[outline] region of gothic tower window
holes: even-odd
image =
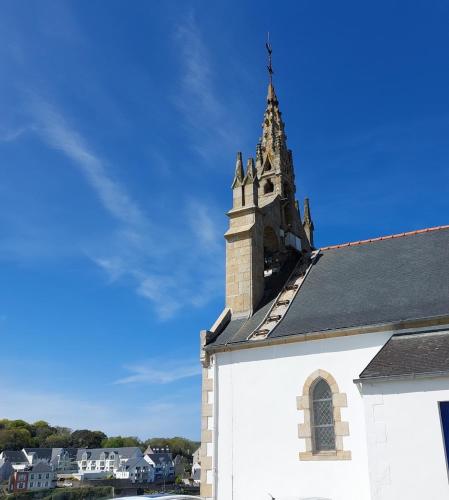
[[[268,194],[273,192],[274,190],[274,186],[270,179],[267,179],[264,185],[264,194]]]
[[[264,228],[263,242],[264,252],[264,268],[265,272],[270,271],[269,276],[274,271],[278,270],[280,264],[279,261],[279,242],[276,234],[272,227],[268,226]]]
[[[313,447],[315,452],[335,450],[335,433],[333,413],[332,391],[328,383],[324,379],[319,378],[311,389],[312,428]]]

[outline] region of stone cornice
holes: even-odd
[[[412,330],[441,325],[447,325],[449,328],[449,315],[415,319],[369,325],[331,330],[293,334],[288,336],[282,337],[269,338],[261,340],[246,341],[239,343],[228,344],[216,346],[205,346],[205,350],[209,353],[214,353],[261,347],[267,347],[273,345],[287,344],[292,343],[326,339],[370,333],[389,332],[396,333],[405,330]]]

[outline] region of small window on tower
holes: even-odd
[[[274,190],[274,186],[270,179],[267,179],[264,186],[264,194],[268,194],[273,192]]]

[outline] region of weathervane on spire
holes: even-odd
[[[268,55],[268,64],[267,68],[269,73],[270,83],[271,85],[272,83],[272,76],[274,72],[272,66],[272,47],[270,43],[270,35],[268,31],[266,46],[267,51]]]

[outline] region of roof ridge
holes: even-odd
[[[437,226],[423,229],[406,232],[400,233],[384,236],[363,240],[356,241],[333,245],[320,248],[320,250],[326,250],[335,249],[352,246],[357,246],[373,242],[391,239],[407,236],[436,231],[442,230],[449,229],[449,225],[440,225],[442,226]]]

